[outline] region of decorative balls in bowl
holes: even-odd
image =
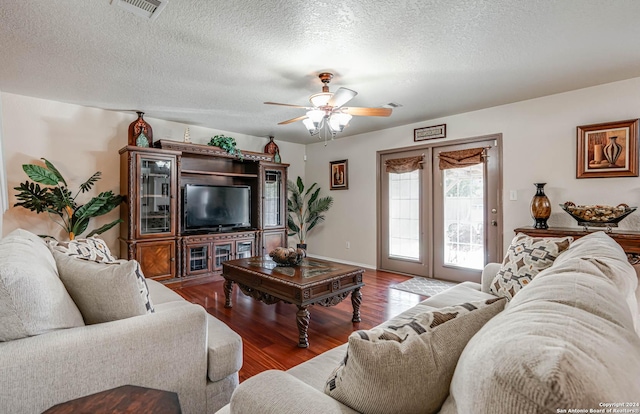
[[[571,202],[566,202],[560,206],[580,224],[587,224],[595,226],[600,225],[615,225],[627,216],[636,210],[636,207],[630,207],[626,204],[619,204],[618,206],[596,205],[584,205],[578,206]]]
[[[292,266],[299,265],[306,256],[306,252],[304,249],[288,247],[277,247],[268,254],[272,259],[276,263],[281,266]]]

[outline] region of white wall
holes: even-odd
[[[547,182],[546,191],[554,206],[549,225],[576,226],[575,222],[556,205],[571,200],[578,204],[619,204],[640,205],[640,180],[636,178],[575,179],[576,126],[636,118],[640,117],[640,77],[629,80],[458,115],[331,141],[325,148],[323,142],[306,146],[307,162],[302,161],[306,150],[303,145],[277,141],[283,161],[290,164],[289,177],[302,176],[306,183],[319,182],[325,194],[334,196],[335,205],[327,214],[327,220],[311,233],[308,242],[311,254],[376,267],[376,151],[413,145],[413,128],[447,123],[447,141],[495,133],[503,133],[503,189],[507,196],[512,189],[518,192],[518,201],[510,201],[504,195],[504,245],[507,246],[513,235],[512,228],[531,224],[529,204],[534,192],[533,182]],[[112,112],[1,92],[4,154],[10,207],[16,202],[13,188],[26,179],[21,164],[37,162],[42,156],[53,162],[74,187],[98,170],[104,173],[95,190],[119,190],[118,150],[127,144],[127,126],[136,118],[135,114]],[[3,235],[20,226],[41,234],[59,234],[59,230],[46,216],[34,214],[24,209],[11,207],[3,216]],[[268,139],[190,126],[191,142],[204,144],[215,134],[224,133],[237,139],[239,149],[260,151]],[[349,159],[349,190],[329,191],[329,161]],[[144,117],[154,128],[154,139],[182,140],[187,125]],[[634,213],[620,224],[623,229],[640,229],[640,213]],[[111,230],[103,236],[117,253],[117,230]],[[118,216],[114,215],[91,224],[98,226]],[[366,118],[356,118],[351,122],[366,122]],[[345,242],[350,240],[351,248],[346,250]]]
[[[4,155],[9,193],[9,210],[3,214],[2,235],[20,227],[38,234],[46,234],[59,237],[65,236],[59,227],[44,214],[37,215],[21,207],[11,207],[17,202],[13,188],[28,179],[22,168],[23,164],[40,162],[40,158],[46,158],[55,165],[66,179],[71,190],[75,192],[80,184],[97,171],[101,171],[103,175],[94,188],[95,192],[78,196],[78,201],[85,202],[101,191],[119,192],[119,157],[118,150],[127,145],[128,125],[137,118],[136,114],[114,112],[0,92],[1,105],[0,116],[2,120]],[[235,138],[240,149],[261,152],[268,139],[199,127],[189,126],[192,143],[206,144],[215,134],[225,134]],[[304,176],[304,145],[277,141],[283,162],[291,164],[290,174]],[[168,139],[182,141],[187,125],[144,117],[152,127],[154,139]],[[101,235],[116,255],[120,252],[117,237],[119,232],[116,227]],[[92,219],[89,228],[99,227],[119,217],[119,211],[115,211],[104,217]]]
[[[529,205],[535,191],[534,182],[547,182],[545,190],[552,203],[552,215],[549,221],[549,226],[577,227],[576,222],[557,205],[571,200],[577,204],[612,204],[626,203],[632,206],[640,206],[640,178],[616,178],[576,179],[576,126],[640,118],[640,78],[628,80],[570,92],[418,123],[332,141],[325,147],[320,143],[307,146],[306,183],[318,182],[323,189],[323,194],[329,194],[335,198],[334,207],[328,212],[326,221],[314,230],[308,238],[310,254],[376,267],[376,151],[419,144],[413,142],[413,128],[447,123],[447,138],[441,141],[451,142],[460,139],[496,133],[503,133],[503,209],[504,225],[503,246],[507,247],[514,234],[513,228],[531,225]],[[349,159],[349,191],[329,191],[329,161]],[[640,213],[634,213],[621,223],[620,229],[640,230]],[[517,190],[518,201],[509,201],[509,190]],[[366,119],[353,118],[352,122],[366,122]],[[350,241],[351,248],[346,250],[346,241]]]

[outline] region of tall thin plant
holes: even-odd
[[[21,167],[32,181],[27,180],[14,189],[19,191],[16,197],[20,201],[13,205],[22,207],[37,213],[48,213],[51,219],[66,231],[70,240],[86,231],[91,218],[107,214],[121,204],[124,200],[123,196],[114,194],[112,191],[102,192],[84,204],[79,204],[76,200],[80,194],[90,191],[94,185],[101,177],[101,172],[96,172],[87,180],[81,184],[75,194],[69,190],[67,182],[55,166],[49,161],[43,158],[46,167],[34,164],[25,164]],[[123,220],[118,219],[91,231],[87,236],[91,236],[104,233]]]
[[[296,183],[288,179],[287,186],[289,196],[287,201],[288,207],[288,220],[289,236],[297,236],[300,244],[306,244],[307,236],[309,232],[325,219],[324,213],[329,210],[333,203],[333,199],[331,196],[319,197],[321,189],[316,182],[306,189],[301,178],[297,177]]]

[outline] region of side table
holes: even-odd
[[[42,414],[80,414],[84,413],[99,414],[123,414],[127,413],[146,414],[181,414],[178,396],[175,392],[171,392],[131,385],[127,385],[93,394],[56,405],[47,410]]]

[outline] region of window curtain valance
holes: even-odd
[[[404,173],[411,172],[422,168],[422,163],[424,155],[419,155],[421,156],[407,157],[406,158],[390,159],[385,161],[386,172],[399,174]]]
[[[462,168],[482,163],[484,162],[485,148],[473,148],[447,152],[439,152],[439,166],[440,170],[452,169],[457,168]]]

